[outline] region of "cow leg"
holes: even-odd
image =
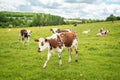
[[[59,63],[59,65],[62,65],[62,52],[63,48],[62,47],[57,49],[58,53]]]
[[[68,49],[69,53],[69,57],[68,62],[71,62],[72,58],[72,48],[70,48]]]
[[[18,37],[18,43],[20,43],[20,38],[21,36],[19,32]]]
[[[76,58],[76,60],[74,61],[78,62],[78,50],[77,46],[75,46]]]
[[[46,67],[49,60],[51,56],[51,54],[52,53],[48,52],[46,62],[44,64],[43,68],[45,68]]]
[[[29,46],[29,36],[27,39],[27,43]]]
[[[58,52],[59,61],[59,65],[62,65],[62,53],[60,52]]]
[[[24,36],[22,36],[22,42],[24,45],[25,39],[24,41]]]
[[[28,39],[27,41],[29,44],[29,37],[26,39]]]

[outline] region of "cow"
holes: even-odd
[[[84,34],[86,34],[90,33],[90,29],[85,31],[81,32]]]
[[[9,32],[12,30],[9,28],[8,31]]]
[[[68,62],[71,62],[72,54],[72,47],[76,48],[75,49],[76,55],[76,63],[78,60],[78,44],[77,37],[75,32],[62,32],[64,33],[59,33],[53,34],[53,35],[49,37],[36,39],[35,42],[38,42],[39,44],[38,52],[40,52],[46,49],[48,49],[47,59],[46,60],[43,66],[44,69],[46,67],[51,55],[54,51],[57,51],[58,53],[59,60],[59,64],[62,65],[62,58],[61,60],[62,56],[62,53],[63,49],[67,48],[69,52],[69,57]]]
[[[74,27],[77,27],[77,23],[76,24],[75,22]]]
[[[108,30],[104,30],[101,32],[102,35],[106,35],[110,32]]]
[[[104,36],[108,34],[109,32],[109,30],[105,30],[102,28],[100,29],[99,29],[98,33],[95,35],[100,36]]]
[[[57,33],[66,32],[71,32],[71,30],[70,29],[66,29],[62,30],[57,28],[51,28],[50,31],[52,31],[53,34]]]
[[[22,41],[24,45],[25,42],[29,43],[29,39],[32,32],[31,30],[29,30],[23,29],[19,31],[18,38],[18,44],[20,41],[20,37],[22,37]]]

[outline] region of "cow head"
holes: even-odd
[[[53,32],[51,33],[55,33],[53,34],[57,33],[58,29],[56,28],[52,28],[49,30]]]
[[[39,39],[37,39],[34,41],[39,43],[38,53],[39,52],[40,52],[44,50],[49,47],[49,44],[47,39],[41,38]]]
[[[27,35],[30,36],[32,32],[31,30],[27,30]]]

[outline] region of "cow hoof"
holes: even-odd
[[[78,62],[78,60],[74,60],[77,62]]]
[[[46,67],[43,67],[44,70]]]
[[[44,70],[46,67],[47,66],[43,66]]]
[[[59,64],[59,66],[62,66],[62,64]]]

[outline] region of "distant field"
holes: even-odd
[[[30,45],[17,44],[18,38],[18,31],[23,28],[12,28],[10,33],[7,28],[0,29],[0,80],[120,80],[120,21],[112,23],[110,22],[91,23],[87,24],[79,24],[78,27],[73,27],[73,25],[53,26],[48,26],[39,28],[39,27],[26,28],[24,29],[29,29],[33,32],[30,39]],[[34,39],[39,39],[37,38],[51,36],[52,34],[49,29],[54,27],[62,29],[69,28],[77,32],[78,39],[79,45],[78,44],[79,52],[79,61],[75,63],[75,55],[74,53],[72,58],[73,58],[71,63],[68,63],[68,55],[69,55],[67,50],[64,50],[63,53],[62,58],[63,62],[62,66],[59,66],[59,61],[58,56],[59,55],[55,54],[52,55],[50,60],[46,69],[42,68],[47,56],[47,50],[43,51],[40,55],[37,51],[38,47],[38,44],[34,42]],[[100,37],[96,37],[96,34],[100,28],[108,29],[110,32],[108,36]],[[87,30],[91,28],[91,32],[88,35],[82,34],[82,31]]]

